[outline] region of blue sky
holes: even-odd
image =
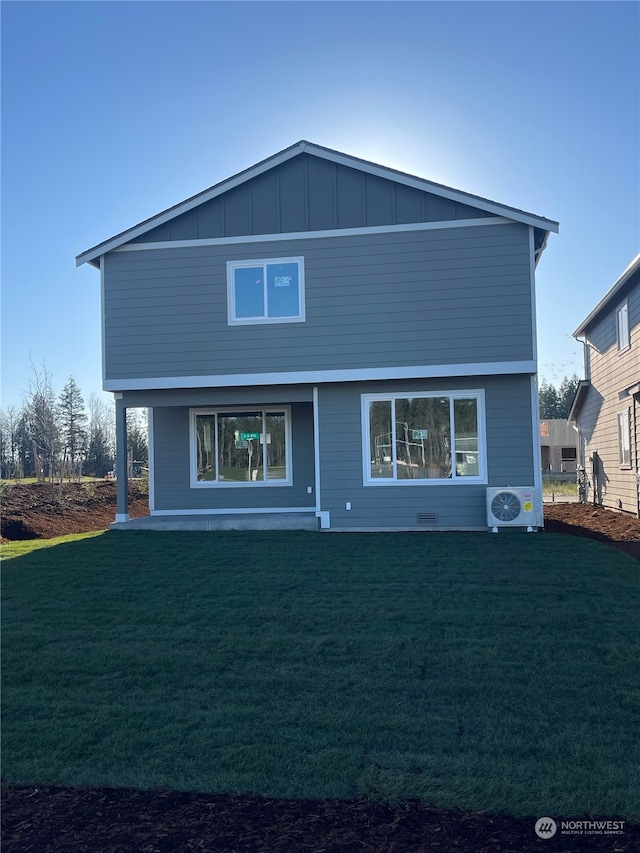
[[[632,2],[54,2],[4,2],[0,4],[2,31],[2,406],[20,403],[31,373],[30,361],[46,364],[58,392],[72,374],[86,397],[101,388],[99,278],[95,268],[74,266],[77,253],[300,140],[304,139],[560,221],[560,235],[552,235],[537,274],[540,375],[557,384],[564,375],[582,371],[581,348],[570,335],[638,252],[640,232],[640,6]]]

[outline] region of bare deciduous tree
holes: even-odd
[[[29,383],[29,390],[24,399],[24,413],[31,439],[33,450],[33,464],[35,469],[34,473],[39,482],[44,482],[47,477],[53,479],[55,472],[55,465],[58,449],[59,432],[56,417],[56,402],[52,384],[52,378],[44,363],[38,368],[32,363],[32,376]]]

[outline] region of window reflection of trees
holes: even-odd
[[[196,416],[197,481],[228,482],[263,482],[269,479],[287,479],[285,413],[281,412],[252,411],[248,412],[220,412]],[[265,444],[266,448],[266,469],[265,464]]]
[[[449,396],[429,396],[372,401],[369,407],[369,422],[372,478],[419,479],[438,479],[479,475],[477,405],[476,398],[453,398]],[[455,459],[455,472],[452,468],[452,454]],[[455,440],[452,442],[452,421]]]

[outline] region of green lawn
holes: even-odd
[[[211,792],[251,791],[280,797],[345,798],[361,795],[395,803],[415,796],[439,806],[520,814],[605,815],[638,819],[639,596],[638,561],[591,541],[548,534],[384,534],[111,532],[42,549],[6,561],[3,570],[3,739],[4,781],[173,788]]]
[[[542,489],[543,495],[547,496],[552,494],[564,496],[578,496],[578,485],[576,479],[568,481],[561,481],[551,478],[543,476],[542,483]]]

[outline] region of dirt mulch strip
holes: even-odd
[[[545,532],[556,533],[591,538],[630,555],[640,560],[640,519],[629,514],[587,504],[571,503],[552,503],[544,505]]]
[[[640,850],[640,826],[624,825],[623,835],[595,836],[572,836],[558,832],[552,839],[539,839],[534,831],[536,818],[514,818],[474,812],[436,810],[414,800],[395,808],[362,800],[344,801],[277,800],[253,795],[210,795],[154,790],[14,786],[3,789],[3,853],[129,853],[181,853],[185,851],[206,851],[210,853],[382,853],[523,853],[540,851],[629,853]]]

